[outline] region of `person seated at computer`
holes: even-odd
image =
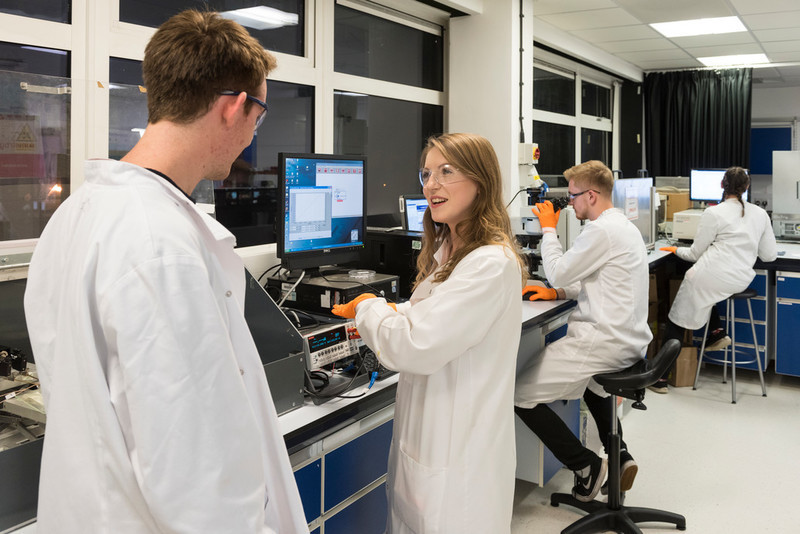
[[[365,294],[332,311],[338,315],[355,318],[360,335],[385,367],[399,371],[392,443],[387,478],[389,505],[387,533],[509,533],[515,482],[515,445],[513,399],[515,364],[521,331],[522,309],[520,291],[528,273],[512,233],[503,199],[500,166],[491,144],[482,136],[452,133],[430,138],[423,152],[420,179],[429,207],[424,216],[423,247],[417,260],[418,274],[410,301],[391,308],[384,299]]]
[[[640,232],[612,202],[613,174],[601,161],[589,161],[566,170],[570,202],[578,219],[589,221],[570,249],[564,252],[556,234],[557,214],[549,201],[535,205],[535,212],[541,224],[543,235],[541,243],[542,262],[547,279],[553,287],[537,290],[542,299],[576,298],[577,306],[568,319],[566,335],[545,347],[541,354],[530,359],[517,376],[515,399],[516,413],[562,463],[575,473],[572,495],[577,499],[586,502],[593,500],[602,487],[607,467],[606,460],[584,446],[548,404],[554,401],[584,398],[592,413],[604,444],[612,426],[610,396],[591,378],[596,374],[622,370],[642,359],[652,338],[647,319],[649,272],[646,249]],[[632,485],[639,468],[624,444],[621,453],[620,489],[626,492]]]
[[[685,329],[700,329],[710,320],[706,350],[720,350],[730,344],[730,339],[722,327],[715,304],[747,288],[755,276],[753,267],[757,257],[766,262],[773,261],[777,258],[777,247],[770,219],[765,210],[753,204],[743,201],[742,196],[750,184],[750,178],[746,170],[740,167],[731,167],[726,171],[721,183],[723,189],[722,202],[703,211],[693,244],[689,247],[667,246],[659,249],[673,253],[682,259],[695,263],[686,273],[670,310],[664,339],[683,339]],[[654,390],[667,390],[666,376],[653,385]]]

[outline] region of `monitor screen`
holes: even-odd
[[[690,175],[689,183],[690,195],[690,200],[700,202],[720,202],[723,194],[723,189],[721,183],[727,169],[692,169]],[[748,194],[746,191],[742,196],[743,200],[747,202]]]
[[[362,156],[339,156],[319,154],[296,154],[280,153],[279,174],[281,205],[278,216],[279,228],[277,246],[277,254],[285,268],[292,269],[316,268],[322,266],[357,261],[364,246],[366,223],[366,158]]]
[[[429,204],[423,195],[403,195],[404,212],[403,219],[406,230],[416,232],[423,232],[423,218]]]

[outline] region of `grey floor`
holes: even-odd
[[[632,489],[626,496],[625,504],[659,508],[683,514],[687,522],[686,532],[701,534],[800,533],[800,378],[775,375],[771,369],[766,373],[767,397],[762,397],[757,372],[737,371],[738,404],[731,404],[730,382],[722,385],[722,367],[706,365],[701,372],[698,388],[671,388],[666,396],[648,392],[645,401],[647,411],[628,410],[622,420],[626,441],[639,466],[639,472]],[[524,481],[517,481],[511,534],[535,533],[547,534],[559,532],[583,514],[570,507],[551,507],[548,498],[552,492],[569,492],[573,482],[571,472],[563,469],[542,488]],[[676,532],[675,528],[664,524],[649,523],[642,531],[646,533]],[[590,420],[589,445],[600,452],[601,448],[594,425]]]

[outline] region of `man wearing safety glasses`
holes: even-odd
[[[39,532],[105,532],[124,533],[187,532],[308,533],[307,525],[259,355],[244,318],[245,270],[230,232],[195,206],[189,195],[201,180],[223,180],[266,116],[267,76],[276,66],[276,59],[241,26],[214,13],[189,10],[173,16],[157,30],[146,47],[143,68],[148,104],[148,125],[141,139],[121,161],[91,160],[85,165],[85,183],[61,205],[45,228],[31,261],[25,301],[26,316],[48,418],[40,482],[38,526]]]
[[[647,320],[649,272],[646,249],[638,230],[612,202],[613,176],[610,170],[600,161],[590,161],[565,170],[564,175],[569,181],[569,198],[577,219],[589,221],[570,249],[564,252],[556,235],[557,214],[549,201],[536,205],[534,213],[538,215],[544,233],[541,245],[543,266],[551,288],[527,286],[523,291],[537,291],[536,299],[572,298],[577,300],[577,306],[570,316],[566,335],[547,346],[540,358],[532,358],[529,365],[518,374],[515,395],[516,412],[560,461],[575,473],[573,496],[580,501],[590,502],[602,488],[606,471],[606,460],[584,446],[547,404],[556,400],[584,399],[597,425],[602,442],[608,452],[608,434],[612,426],[610,397],[592,378],[595,374],[623,370],[643,358],[652,336]],[[621,491],[629,490],[639,468],[622,442],[620,484]]]

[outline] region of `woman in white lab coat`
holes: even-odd
[[[521,330],[521,291],[524,267],[516,246],[502,198],[501,177],[497,158],[488,140],[471,134],[446,134],[429,139],[423,152],[420,178],[429,207],[424,217],[423,248],[418,259],[418,275],[411,301],[396,305],[396,311],[382,299],[364,295],[333,311],[355,317],[359,333],[386,367],[400,372],[396,401],[393,438],[387,481],[389,512],[387,533],[460,533],[475,532],[498,534],[510,530],[514,487],[515,455],[513,399],[515,364]]]
[[[740,167],[731,167],[726,172],[722,181],[723,195],[721,203],[705,210],[700,220],[697,233],[691,247],[664,247],[660,249],[672,252],[682,259],[696,263],[687,272],[670,310],[666,338],[682,338],[684,329],[697,329],[705,325],[715,304],[747,288],[755,276],[753,267],[757,258],[767,262],[775,260],[777,253],[776,243],[768,213],[759,207],[743,201],[742,196],[749,186],[750,180],[746,170]],[[715,328],[709,328],[711,342],[726,334]],[[719,324],[718,314],[714,314],[712,325]]]

